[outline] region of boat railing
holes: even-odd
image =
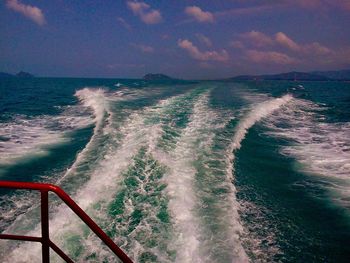
[[[51,192],[55,193],[93,232],[101,239],[122,262],[127,263],[132,263],[131,259],[125,254],[99,226],[74,202],[72,198],[59,187],[53,184],[39,183],[24,182],[4,181],[0,181],[0,188],[4,188],[28,190],[33,190],[40,191],[41,197],[41,237],[40,237],[6,234],[0,234],[0,239],[17,240],[23,241],[38,242],[42,243],[42,262],[46,263],[50,262],[50,248],[56,252],[61,258],[67,262],[75,262],[67,256],[59,247],[50,240],[49,231],[49,197],[48,193]]]

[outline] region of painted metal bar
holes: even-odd
[[[2,234],[0,234],[0,239],[17,240],[25,241],[38,242],[42,242],[42,238],[40,237],[25,236],[19,235]]]
[[[42,242],[42,262],[47,263],[51,262],[50,261],[50,249],[49,242],[50,244],[49,233],[49,221],[48,200],[48,191],[42,189],[41,194],[41,222]]]
[[[24,182],[0,181],[0,187],[5,188],[25,189],[29,190],[50,191],[54,192],[57,195],[72,209],[75,214],[79,216],[102,241],[107,245],[122,262],[127,263],[132,263],[131,259],[111,240],[104,232],[85,212],[71,199],[69,195],[65,193],[62,189],[55,185],[51,184],[36,183]]]
[[[73,263],[75,262],[71,260],[60,248],[51,241],[48,241],[51,243],[49,243],[51,248],[63,259],[68,263]]]

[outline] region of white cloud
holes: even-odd
[[[237,49],[243,49],[245,48],[243,43],[242,42],[237,40],[234,40],[230,42],[230,46]]]
[[[213,46],[212,45],[212,43],[210,39],[204,35],[199,33],[197,33],[196,36],[199,41],[203,44],[209,47]]]
[[[22,4],[20,1],[16,0],[7,0],[6,7],[7,5],[7,8],[14,10],[14,11],[22,14],[33,21],[39,25],[43,25],[46,23],[44,15],[42,11],[38,7]]]
[[[125,22],[127,21],[121,17],[118,17],[117,19],[118,21],[122,26],[128,30],[131,30],[132,28],[129,23]]]
[[[286,51],[293,52],[296,54],[302,54],[303,56],[318,55],[324,55],[331,54],[333,51],[317,42],[302,44],[298,43],[282,32],[277,33],[271,37],[261,32],[253,30],[239,35],[239,40],[233,40],[230,45],[236,48],[244,48],[245,46],[252,47],[252,46],[265,49],[268,48],[277,47],[285,49]]]
[[[258,31],[253,31],[255,30],[248,32],[247,32],[240,35],[240,39],[241,38],[244,40],[248,41],[252,44],[258,47],[268,46],[273,44],[273,39],[265,34]]]
[[[263,33],[256,31],[251,31],[240,35],[239,35],[238,39],[232,41],[230,45],[236,49],[240,49],[247,59],[256,63],[282,65],[301,64],[306,65],[317,64],[319,65],[327,63],[330,61],[335,61],[335,58],[339,58],[339,51],[332,50],[329,48],[317,42],[307,43],[299,43],[295,41],[286,34],[282,32],[279,32],[272,36],[269,36]]]
[[[212,13],[208,11],[204,11],[200,8],[196,6],[189,6],[185,8],[185,13],[190,16],[197,20],[199,22],[203,23],[207,22],[210,23],[214,22],[214,17]]]
[[[277,64],[286,65],[290,64],[294,64],[298,62],[299,61],[283,53],[272,51],[264,51],[252,50],[248,50],[246,53],[248,59],[254,62],[258,63]]]
[[[216,61],[225,62],[229,60],[229,56],[226,50],[221,50],[220,52],[216,51],[201,51],[190,41],[186,39],[182,40],[183,39],[179,39],[178,42],[178,46],[183,49],[187,51],[191,57],[197,60],[204,61]]]
[[[154,52],[154,48],[153,47],[141,44],[139,44],[131,43],[130,45],[136,49],[137,49],[143,52],[144,53],[152,53]]]
[[[299,45],[285,34],[282,32],[278,32],[277,34],[276,32],[275,38],[276,42],[282,46],[283,46],[291,50],[296,51],[301,51],[302,49],[303,48]]]
[[[304,49],[304,52],[310,52],[315,54],[324,55],[334,54],[335,52],[330,49],[327,47],[323,46],[319,43],[317,42],[313,42],[313,43],[305,45],[303,49]]]
[[[318,9],[322,8],[329,9],[329,7],[334,7],[340,9],[347,10],[345,11],[350,11],[350,1],[348,0],[290,0],[286,2],[288,2],[291,4],[296,4],[300,6],[301,7],[309,9]]]
[[[328,55],[333,53],[333,51],[327,47],[324,46],[317,42],[309,43],[302,45],[304,44],[298,44],[284,33],[282,32],[278,32],[275,36],[275,41],[280,45],[292,51],[302,53],[305,55]]]
[[[148,24],[156,24],[161,22],[162,18],[161,14],[159,10],[152,9],[149,5],[143,2],[132,1],[128,1],[127,4],[128,8],[145,23]]]

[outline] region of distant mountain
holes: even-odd
[[[151,81],[163,81],[176,80],[166,75],[158,73],[156,74],[149,73],[147,74],[143,77],[144,80]]]
[[[9,74],[10,73],[0,72],[0,78],[15,78],[13,77],[22,78],[32,78],[35,76],[31,74],[26,72],[21,71],[15,75]]]
[[[350,80],[350,70],[341,70],[337,71],[318,71],[310,72],[313,74],[324,76],[333,80]]]
[[[278,74],[264,75],[242,75],[227,79],[225,81],[245,81],[266,80],[282,80],[291,81],[295,80],[302,81],[328,81],[337,80],[335,81],[342,80],[350,80],[350,70],[342,70],[338,71],[317,71],[306,73],[308,72],[291,72]]]
[[[0,72],[0,78],[11,78],[16,76],[13,75],[8,73],[2,72]]]
[[[21,78],[32,78],[35,76],[27,72],[20,71],[20,72],[16,74],[16,77]]]
[[[229,79],[230,80],[237,81],[258,80],[282,80],[291,81],[295,80],[304,81],[325,81],[330,80],[328,77],[320,75],[310,73],[300,72],[289,72],[287,73],[276,74],[268,75],[243,75],[234,77]]]

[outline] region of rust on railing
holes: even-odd
[[[38,242],[42,242],[42,262],[46,263],[50,261],[50,248],[54,250],[59,256],[67,262],[73,262],[61,249],[50,240],[49,233],[49,209],[48,205],[49,201],[48,196],[48,192],[53,192],[70,207],[75,214],[80,217],[83,222],[107,245],[122,262],[128,263],[132,263],[131,259],[119,248],[97,224],[73,201],[68,194],[64,192],[61,188],[53,184],[37,183],[24,182],[4,181],[0,181],[0,188],[22,189],[29,190],[36,190],[41,192],[41,227],[42,237],[37,237],[6,234],[0,234],[0,239],[5,239]]]

